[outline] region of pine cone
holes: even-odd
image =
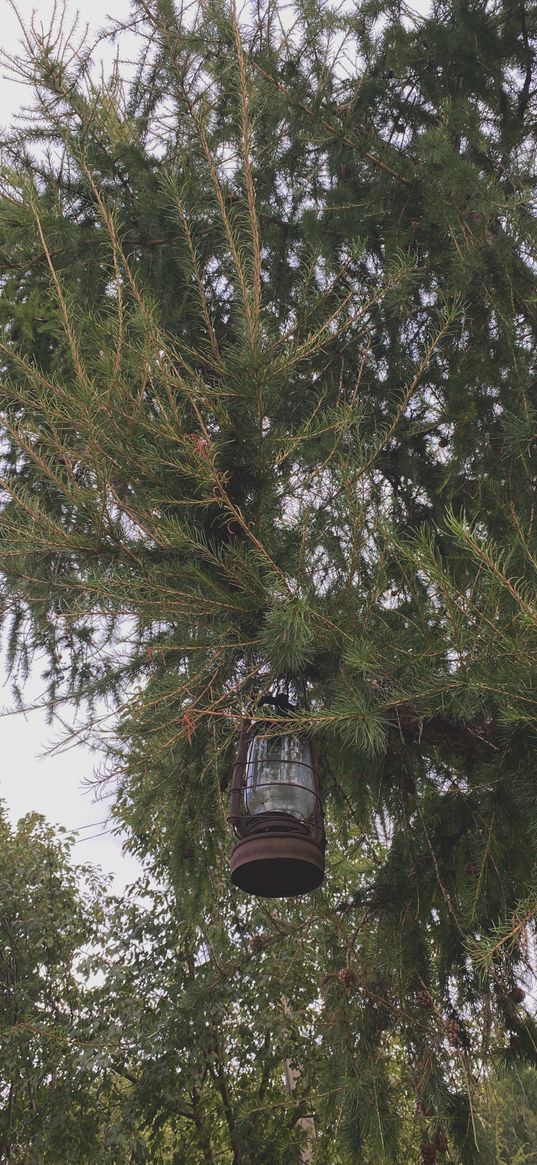
[[[524,1001],[526,994],[524,990],[520,986],[515,986],[510,992],[510,998],[516,1003],[521,1003]]]
[[[436,1158],[436,1147],[434,1143],[430,1141],[426,1141],[421,1143],[420,1149],[422,1165],[434,1165]]]
[[[430,994],[426,989],[422,989],[417,992],[416,997],[417,1003],[422,1007],[430,1010],[433,1006],[433,1002],[432,998]]]
[[[456,1049],[459,1047],[460,1028],[460,1023],[454,1018],[450,1018],[446,1023],[446,1035],[448,1043],[451,1048]]]
[[[439,1131],[436,1135],[435,1140],[435,1145],[438,1152],[442,1153],[446,1153],[448,1150],[448,1139],[445,1133]]]
[[[338,974],[338,978],[341,983],[344,987],[350,987],[356,980],[356,975],[354,971],[349,968],[342,968]]]
[[[253,953],[256,953],[263,949],[265,941],[262,935],[258,934],[251,935],[250,946]]]

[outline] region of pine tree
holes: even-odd
[[[310,1],[279,9],[272,1],[246,14],[220,2],[180,9],[167,0],[135,0],[132,8],[141,50],[135,76],[94,83],[86,50],[34,29],[16,66],[34,93],[34,118],[4,136],[1,221],[3,412],[0,542],[3,618],[16,692],[33,659],[46,653],[51,714],[65,700],[88,709],[87,732],[108,750],[108,774],[135,847],[169,872],[192,922],[217,896],[226,902],[226,794],[239,727],[265,691],[289,688],[301,694],[300,724],[319,740],[332,865],[322,912],[328,958],[323,977],[333,1025],[321,1091],[338,1098],[351,1161],[408,1160],[397,1093],[414,1095],[423,1161],[438,1159],[446,1132],[465,1163],[480,1152],[472,1081],[492,1053],[535,1059],[537,1027],[515,994],[525,971],[535,914],[537,817],[534,805],[535,483],[535,3],[437,2],[427,18],[372,1],[348,12]],[[288,910],[305,925],[309,906]]]

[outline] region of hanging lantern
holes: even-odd
[[[278,735],[276,721],[278,715],[290,716],[296,709],[284,696],[264,697],[262,704],[272,705],[272,719],[254,721],[243,726],[232,781],[229,820],[239,839],[233,851],[231,862],[231,882],[242,890],[261,897],[292,897],[310,892],[323,882],[325,837],[314,742],[304,735]]]

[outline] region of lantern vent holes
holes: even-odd
[[[289,833],[300,834],[307,837],[311,833],[308,825],[299,821],[296,817],[291,814],[272,812],[259,815],[248,820],[246,824],[245,833],[249,836],[256,834],[277,831],[283,833]]]

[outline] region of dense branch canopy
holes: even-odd
[[[471,1077],[446,1069],[443,1022],[467,1024],[465,1056],[474,1040],[482,1064],[494,1040],[507,1056],[536,1054],[534,1023],[511,1004],[535,910],[537,831],[535,804],[535,380],[535,3],[437,2],[428,17],[413,16],[397,3],[333,9],[326,3],[267,4],[241,13],[220,2],[180,9],[167,0],[135,0],[132,16],[141,51],[135,75],[95,85],[85,50],[74,51],[63,35],[28,33],[26,58],[15,65],[32,86],[36,114],[4,137],[1,216],[3,419],[0,538],[4,622],[15,683],[37,653],[48,653],[49,701],[73,700],[89,709],[89,728],[107,749],[121,813],[139,850],[152,853],[197,908],[226,892],[225,798],[238,730],[262,692],[288,686],[301,697],[300,723],[320,740],[332,859],[326,916],[340,960],[375,972],[374,994],[391,1000],[388,1010],[354,1009],[353,1061],[340,1021],[339,1070],[351,1076],[366,1070],[382,1093],[387,1032],[404,1051],[423,1108],[452,1114]],[[355,1095],[356,1120],[376,1160],[395,1160],[397,1133],[366,1127],[362,1093]],[[362,845],[372,858],[367,877],[352,861]],[[463,1145],[468,1131],[458,1109],[453,1132]]]

